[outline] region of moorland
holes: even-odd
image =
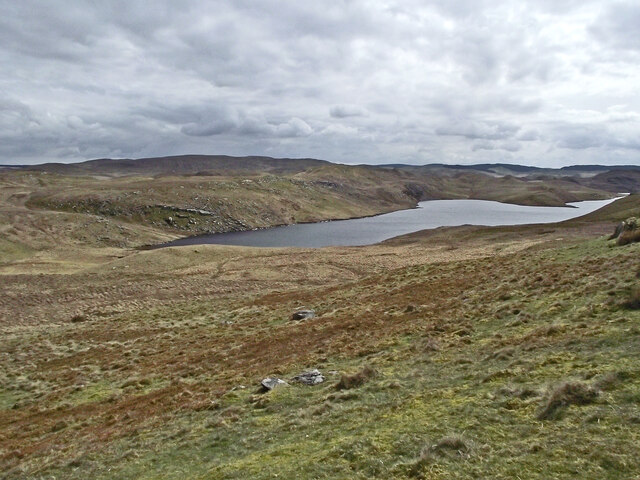
[[[411,207],[423,199],[470,198],[549,206],[637,191],[640,179],[637,168],[578,167],[556,170],[497,165],[473,168],[335,165],[313,159],[191,157],[56,164],[0,170],[0,467],[4,479],[165,478],[632,478],[640,473],[636,450],[640,437],[640,334],[639,245],[608,240],[617,223],[640,214],[640,196],[632,194],[586,216],[555,224],[508,227],[454,227],[418,232],[367,247],[257,248],[205,245],[147,250],[139,248],[190,234],[259,228],[282,224],[371,215]],[[293,381],[297,374],[314,369],[321,371],[325,382],[310,387]],[[259,384],[266,377],[279,377],[288,383],[265,393]],[[314,318],[294,321],[292,313],[303,308],[315,310]]]

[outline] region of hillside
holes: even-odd
[[[144,251],[110,248],[101,255],[75,255],[64,262],[40,257],[39,263],[0,263],[3,287],[0,303],[0,463],[5,478],[109,479],[328,478],[632,478],[640,472],[636,451],[640,410],[639,311],[628,306],[636,291],[639,245],[616,247],[605,239],[619,219],[640,211],[640,198],[632,195],[586,217],[556,225],[489,228],[467,227],[436,229],[370,247],[311,249],[256,249],[236,247],[201,246]],[[291,378],[309,369],[319,369],[326,381],[315,386],[300,385]],[[290,385],[260,394],[259,382],[269,375],[285,379]],[[291,321],[291,313],[303,306],[316,310],[315,319]]]
[[[255,156],[243,157],[234,157],[222,155],[184,155],[178,156],[135,159],[99,159],[70,164],[52,163],[25,167],[26,170],[41,171],[66,175],[97,175],[120,176],[138,175],[151,176],[161,175],[232,174],[267,172],[276,174],[295,173],[308,168],[329,163],[321,160],[309,159],[279,159],[268,157]]]
[[[214,175],[231,175],[263,173],[280,174],[292,174],[323,166],[336,165],[323,160],[304,158],[277,158],[262,156],[235,157],[224,155],[178,155],[174,156],[133,159],[97,159],[74,163],[49,163],[38,165],[26,165],[20,166],[0,165],[0,168],[22,169],[68,175],[142,176],[207,174]],[[625,177],[630,174],[634,179],[635,191],[638,187],[636,175],[640,170],[639,165],[577,165],[558,168],[548,168],[511,164],[488,164],[458,165],[436,163],[419,166],[401,164],[357,165],[358,167],[401,170],[415,174],[423,173],[449,175],[464,172],[471,172],[500,177],[511,176],[526,178],[542,175],[555,178],[570,177],[575,179],[590,178],[598,175],[615,174]]]
[[[449,171],[445,174],[425,169],[387,168],[339,165],[319,161],[259,158],[203,157],[161,158],[123,161],[101,160],[69,165],[50,165],[0,171],[0,220],[4,234],[0,242],[0,253],[15,259],[27,256],[27,251],[56,250],[64,259],[78,244],[95,247],[136,247],[194,234],[247,230],[287,224],[368,216],[412,207],[422,200],[467,198],[493,200],[528,205],[560,206],[567,202],[610,197],[611,193],[562,178],[542,180],[509,176],[496,177],[473,171]]]

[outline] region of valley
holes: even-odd
[[[519,198],[551,203],[611,196],[608,192],[563,179],[547,184],[474,172],[472,177],[417,176],[406,172],[315,165],[295,173],[167,176],[107,176],[16,170],[0,172],[0,282],[0,468],[4,478],[181,478],[185,479],[274,478],[625,478],[636,473],[640,390],[640,314],[637,308],[638,243],[622,246],[607,238],[619,222],[640,214],[640,199],[634,193],[586,216],[555,224],[494,227],[447,227],[417,232],[366,247],[262,248],[204,245],[148,250],[137,247],[216,227],[215,223],[190,228],[165,221],[175,210],[154,211],[146,206],[166,205],[200,222],[197,210],[214,211],[226,228],[252,228],[290,222],[359,216],[406,208],[425,198]],[[291,378],[313,368],[321,371],[326,381],[314,386],[298,384]],[[265,393],[260,390],[261,379],[278,376],[289,384]],[[293,321],[292,313],[302,308],[313,309],[315,318]]]

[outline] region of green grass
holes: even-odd
[[[35,253],[34,249],[18,242],[13,242],[6,239],[0,238],[0,261],[1,263],[16,261],[28,258]]]
[[[209,410],[169,412],[166,423],[146,428],[143,423],[130,435],[48,466],[44,471],[59,478],[183,479],[352,478],[567,478],[632,478],[640,472],[636,449],[640,436],[640,312],[623,307],[629,290],[636,282],[638,246],[611,248],[604,238],[540,251],[535,249],[506,257],[408,268],[382,275],[368,288],[356,283],[315,301],[319,304],[341,303],[346,314],[363,315],[357,302],[372,296],[387,309],[386,322],[401,322],[405,327],[354,355],[335,352],[314,365],[293,365],[279,375],[287,379],[306,367],[320,367],[328,381],[314,388],[293,384],[264,395],[256,394],[257,378],[247,371],[243,387],[229,390]],[[559,406],[552,419],[541,419],[539,413],[562,382],[577,382],[598,390],[597,396],[583,404],[569,403]],[[187,302],[174,305],[175,328],[217,328],[215,321],[202,317],[213,305]],[[215,319],[232,317],[237,328],[268,332],[270,322],[259,328],[249,323],[261,310],[236,308],[215,313]],[[329,371],[354,373],[369,365],[379,373],[361,385],[340,391],[335,386],[341,375]],[[71,397],[75,403],[104,399],[113,385],[97,383]],[[169,308],[119,319],[139,325],[168,322]],[[434,282],[461,284],[456,296],[446,299],[430,299],[428,285]],[[430,300],[446,303],[446,308],[435,314],[426,306]],[[205,385],[213,371],[190,380]],[[408,302],[417,306],[414,311],[404,311]],[[219,340],[235,332],[225,330]]]

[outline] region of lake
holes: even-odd
[[[212,234],[187,237],[163,244],[157,247],[180,246],[202,244],[214,244],[261,247],[301,247],[356,246],[373,244],[393,237],[427,229],[445,226],[474,225],[494,226],[545,223],[553,223],[584,215],[600,208],[616,199],[569,203],[567,207],[539,207],[523,206],[483,200],[436,200],[420,202],[416,208],[398,211],[371,217],[284,226],[248,231]]]

